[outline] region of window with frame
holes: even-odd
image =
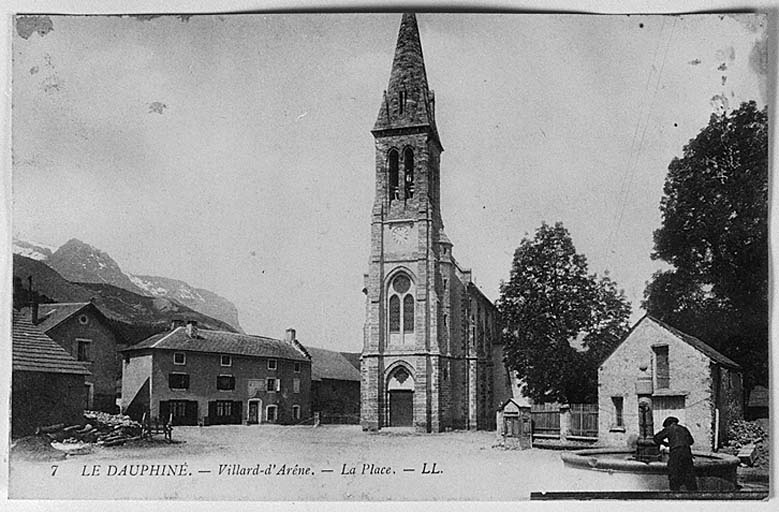
[[[277,421],[277,406],[275,405],[269,405],[266,409],[266,421],[270,422],[274,422]]]
[[[179,400],[171,400],[169,403],[169,413],[173,415],[174,418],[181,418],[187,416],[187,402]]]
[[[652,346],[655,357],[655,384],[658,389],[666,389],[670,388],[669,356],[669,347],[665,345]]]
[[[275,359],[268,359],[267,364],[267,369],[270,370],[276,370],[277,368],[277,360]]]
[[[168,378],[169,384],[169,388],[173,390],[185,390],[189,388],[189,375],[181,373],[170,373]]]
[[[217,381],[216,385],[218,390],[223,391],[231,391],[235,389],[235,377],[231,375],[217,375]]]
[[[294,362],[293,368],[295,373],[300,373],[301,371],[301,363],[299,362]]]
[[[612,400],[614,407],[614,427],[624,427],[623,413],[623,409],[624,399],[622,396],[613,396]]]
[[[292,407],[292,411],[293,419],[296,420],[300,420],[301,416],[301,409],[299,405],[293,405]]]
[[[293,393],[300,393],[300,379],[296,379],[293,379]]]
[[[221,417],[227,417],[233,415],[233,401],[224,401],[220,400],[216,402],[216,416]]]
[[[185,353],[179,352],[174,352],[173,357],[173,364],[176,365],[185,365],[186,363],[186,357]]]
[[[220,358],[220,365],[224,367],[228,367],[232,366],[232,357],[229,355],[221,355]]]
[[[269,392],[273,392],[280,391],[280,379],[273,378],[270,378],[266,379],[266,390]]]
[[[92,362],[91,346],[92,342],[90,339],[76,338],[77,346],[77,361]]]

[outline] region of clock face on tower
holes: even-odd
[[[404,225],[399,225],[391,228],[391,232],[392,238],[396,245],[405,246],[409,242],[411,230],[410,226]]]

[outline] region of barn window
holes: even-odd
[[[267,369],[270,370],[276,370],[277,368],[277,360],[275,359],[268,359],[267,364]]]
[[[186,358],[185,353],[179,352],[174,352],[173,357],[173,361],[174,365],[185,365],[186,363]]]
[[[388,157],[389,163],[389,185],[388,189],[390,202],[391,201],[399,198],[399,156],[397,150],[392,149],[389,153]]]
[[[654,346],[653,349],[655,356],[655,369],[656,387],[659,389],[668,389],[670,386],[669,359],[668,345],[660,345],[658,346]]]
[[[294,420],[298,420],[302,417],[300,412],[301,410],[299,405],[293,405],[292,408],[292,412],[293,418]]]
[[[77,339],[77,360],[82,361],[88,362],[92,361],[91,348],[91,340],[87,339]]]
[[[230,355],[221,355],[220,360],[220,365],[223,366],[228,367],[232,365],[232,360]]]
[[[414,191],[414,157],[412,149],[406,148],[404,152],[404,170],[405,192],[405,198],[408,199],[413,197]]]
[[[615,422],[614,426],[620,427],[624,427],[623,416],[623,396],[613,396],[612,400],[614,407],[614,414]]]

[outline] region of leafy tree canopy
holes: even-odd
[[[552,226],[543,223],[532,238],[525,237],[515,252],[509,281],[502,283],[500,297],[497,304],[502,324],[506,363],[526,384],[525,393],[534,400],[540,402],[556,401],[573,403],[594,401],[597,395],[597,367],[627,332],[630,307],[622,292],[611,279],[589,274],[585,256],[577,254],[568,230],[559,222]]]
[[[655,249],[651,257],[669,262],[675,268],[656,273],[646,288],[642,305],[650,314],[702,339],[744,366],[747,387],[767,383],[768,369],[768,128],[767,109],[759,110],[754,102],[747,102],[731,113],[713,114],[707,126],[683,148],[683,158],[674,158],[669,165],[661,203],[662,225],[654,234]]]

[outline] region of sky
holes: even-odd
[[[12,35],[13,234],[22,239],[57,246],[75,237],[109,253],[126,272],[179,278],[232,300],[245,332],[279,338],[291,326],[305,345],[360,352],[364,317],[363,274],[367,273],[375,171],[372,129],[390,71],[401,14],[299,14],[162,17],[146,20],[114,16],[53,16],[50,32]],[[608,273],[624,289],[637,321],[645,283],[665,264],[651,260],[652,232],[660,226],[659,205],[668,164],[707,123],[711,113],[732,109],[748,99],[767,104],[764,18],[748,15],[629,16],[482,14],[421,14],[417,15],[429,84],[436,94],[436,120],[444,150],[441,161],[442,215],[455,256],[491,300],[498,298],[500,281],[508,278],[514,249],[543,222],[562,221],[594,273]]]

